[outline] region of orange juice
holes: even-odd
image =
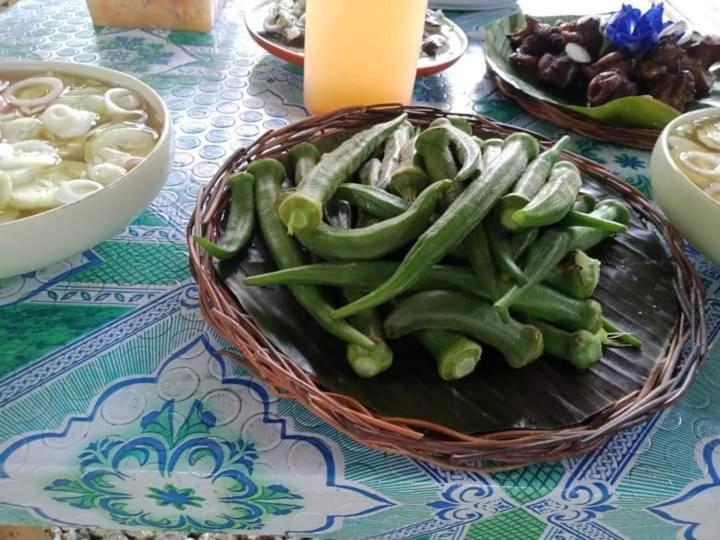
[[[318,115],[343,106],[397,102],[405,104],[410,103],[421,44],[427,0],[307,0],[306,15],[304,90],[305,105],[313,113]]]

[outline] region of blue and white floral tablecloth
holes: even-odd
[[[584,458],[539,465],[501,474],[452,473],[418,461],[368,450],[336,432],[295,403],[274,398],[237,363],[224,360],[218,352],[226,345],[201,319],[195,285],[189,275],[183,231],[199,190],[234,148],[303,116],[301,71],[263,53],[251,42],[242,25],[242,0],[229,4],[213,34],[93,28],[82,0],[24,0],[0,15],[0,56],[95,63],[136,74],[162,94],[172,114],[176,135],[175,163],[162,194],[123,232],[91,250],[37,272],[0,281],[0,523],[89,525],[111,528],[244,531],[337,538],[512,539],[711,539],[720,536],[720,361],[715,347],[686,397],[673,409],[623,433]],[[480,27],[492,14],[457,14],[456,18],[472,38],[469,54],[446,73],[417,81],[415,100],[457,111],[473,111],[558,137],[560,129],[535,121],[495,93],[484,77]],[[649,195],[647,153],[574,137],[574,150],[607,166]],[[708,288],[709,334],[714,339],[720,326],[720,270],[689,250]]]

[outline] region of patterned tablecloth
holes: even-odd
[[[619,435],[587,457],[490,475],[443,471],[431,465],[366,449],[321,422],[298,404],[275,398],[237,363],[224,360],[218,352],[226,346],[199,316],[197,290],[189,274],[183,229],[199,191],[232,149],[304,115],[300,70],[264,54],[249,40],[241,20],[243,0],[227,6],[213,34],[136,30],[94,29],[82,0],[24,0],[0,16],[0,57],[60,59],[99,64],[138,75],[165,98],[177,132],[174,166],[161,195],[125,230],[93,249],[37,272],[0,281],[0,522],[19,524],[57,523],[108,527],[289,533],[336,538],[530,539],[631,539],[717,538],[720,516],[720,360],[714,348],[696,382],[677,407]],[[466,13],[455,17],[470,35],[473,47],[458,65],[443,74],[417,81],[415,100],[456,111],[473,111],[557,137],[560,129],[534,121],[496,93],[484,78],[480,26],[495,14]],[[648,153],[573,137],[574,150],[603,164],[648,194]],[[688,248],[707,286],[710,335],[714,339],[720,326],[720,270]]]

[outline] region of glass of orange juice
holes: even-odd
[[[322,114],[341,107],[379,103],[397,103],[408,104],[411,100],[423,32],[427,0],[307,0],[305,26],[304,103],[313,114]]]

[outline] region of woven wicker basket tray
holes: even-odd
[[[428,421],[384,416],[350,397],[329,391],[276,347],[242,308],[215,271],[212,258],[197,248],[191,238],[195,235],[213,237],[222,225],[222,217],[229,198],[224,182],[232,172],[243,168],[252,160],[282,153],[299,142],[384,121],[405,111],[413,123],[423,126],[446,113],[433,108],[382,105],[373,107],[344,109],[323,117],[311,117],[278,130],[267,132],[249,147],[236,150],[199,196],[197,206],[187,228],[191,270],[198,283],[202,311],[207,320],[221,335],[238,348],[251,367],[280,397],[296,399],[320,418],[359,442],[379,450],[402,454],[457,469],[492,470],[516,468],[536,462],[566,458],[592,450],[620,430],[638,423],[675,402],[688,387],[701,364],[706,352],[706,330],[703,310],[704,292],[702,284],[683,251],[683,242],[677,232],[637,190],[593,162],[572,154],[563,156],[577,164],[585,176],[609,187],[625,198],[646,226],[662,235],[674,266],[673,282],[680,315],[669,344],[640,389],[630,393],[581,424],[559,429],[511,429],[476,435],[465,434]],[[494,123],[483,117],[456,114],[467,119],[477,134],[483,136],[503,136],[522,130]]]

